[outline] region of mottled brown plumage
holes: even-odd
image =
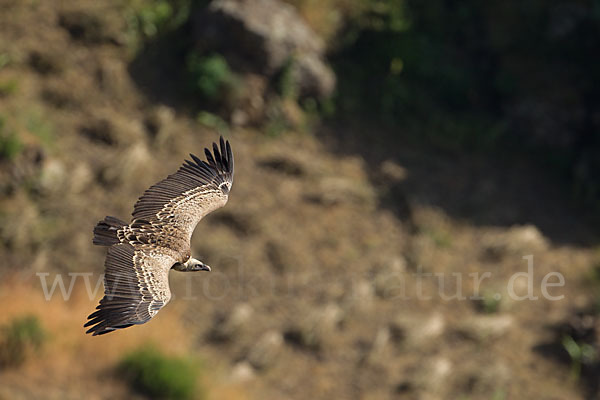
[[[96,311],[89,316],[85,327],[92,326],[86,333],[99,335],[130,326],[147,322],[170,300],[171,295],[168,282],[168,272],[173,268],[182,271],[211,270],[208,266],[191,257],[190,240],[197,223],[207,214],[225,205],[233,182],[234,162],[230,144],[221,137],[219,146],[213,142],[213,152],[205,148],[206,162],[191,154],[192,161],[186,161],[178,171],[146,190],[134,206],[133,217],[130,224],[109,216],[95,226],[93,244],[109,246],[105,262],[105,294]]]

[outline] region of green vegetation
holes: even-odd
[[[28,112],[24,117],[24,122],[26,129],[40,140],[41,144],[48,148],[53,142],[54,129],[52,124],[45,118],[41,112],[34,110]]]
[[[229,130],[229,126],[222,118],[217,115],[207,111],[202,111],[198,113],[197,122],[204,126],[215,130],[221,133],[225,132]]]
[[[47,337],[46,333],[37,317],[33,315],[16,318],[0,328],[0,367],[5,367],[18,366],[24,363],[29,355],[39,351],[43,345]]]
[[[595,348],[591,345],[587,343],[576,342],[571,336],[565,335],[562,340],[562,345],[569,355],[571,359],[571,375],[572,379],[577,380],[580,378],[582,365],[590,363],[596,360],[597,356]]]
[[[483,293],[483,298],[479,303],[479,310],[484,313],[488,314],[492,314],[498,312],[500,308],[501,302],[501,296],[496,296],[497,293],[492,291],[488,290]]]
[[[268,106],[266,112],[267,120],[263,128],[264,133],[268,136],[272,137],[276,137],[280,135],[286,131],[290,129],[290,125],[286,119],[284,114],[283,105],[281,101],[271,102]]]
[[[4,68],[6,66],[10,64],[11,60],[11,59],[8,53],[2,52],[4,53],[0,53],[0,70]]]
[[[166,25],[170,18],[172,17],[173,11],[171,4],[167,1],[157,1],[149,3],[140,9],[136,16],[135,22],[139,30],[147,37],[154,37],[164,25]]]
[[[567,16],[559,18],[560,2],[484,2],[468,0],[456,5],[440,0],[424,2],[409,0],[366,0],[358,11],[348,17],[334,61],[339,80],[337,102],[341,113],[358,112],[371,115],[394,124],[402,123],[404,134],[416,135],[430,143],[449,150],[491,150],[511,135],[507,123],[512,117],[508,111],[522,105],[525,98],[535,106],[558,110],[570,114],[582,111],[596,89],[590,89],[598,78],[597,63],[585,61],[582,55],[598,44],[598,13],[577,16],[574,10],[568,10]],[[532,114],[531,119],[511,128],[525,129],[536,120]],[[560,135],[558,125],[554,131],[545,134]],[[568,19],[570,25],[560,25]],[[568,159],[569,155],[563,152],[562,157]]]
[[[25,146],[22,137],[16,132],[21,132],[33,139],[46,148],[51,147],[54,139],[54,129],[52,124],[39,112],[35,110],[27,110],[22,114],[17,115],[15,118],[9,120],[6,116],[0,114],[0,160],[14,160],[23,150]]]
[[[424,227],[420,230],[433,241],[437,247],[444,248],[448,248],[452,247],[452,235],[444,229],[440,227],[435,227],[429,226],[431,227]]]
[[[202,3],[205,0],[134,0],[129,2],[124,12],[125,12],[128,29],[128,40],[130,48],[134,54],[140,51],[148,41],[154,40],[164,36],[177,29],[188,21],[192,7],[198,3]]]
[[[20,154],[24,146],[19,137],[6,125],[6,118],[0,115],[0,160],[3,159],[11,160]]]
[[[11,80],[1,81],[0,82],[0,97],[5,97],[13,94],[17,91],[18,87],[18,83],[16,80],[12,79]]]
[[[133,31],[136,35],[141,35],[142,39],[150,39],[158,35],[177,28],[187,21],[189,17],[191,8],[198,0],[137,0],[132,2],[129,14],[129,29]]]
[[[131,385],[139,392],[154,398],[184,400],[198,397],[198,392],[196,382],[196,370],[194,363],[187,359],[166,356],[153,346],[147,345],[126,355],[119,365],[118,370]]]
[[[266,135],[270,137],[275,137],[279,136],[284,133],[290,129],[289,125],[283,116],[279,113],[274,113],[274,115],[268,118],[268,120],[265,124],[263,128]]]
[[[570,179],[572,195],[581,203],[600,209],[598,198],[600,191],[598,125],[594,116],[600,94],[595,83],[600,80],[598,63],[584,56],[598,47],[600,14],[597,5],[583,3],[568,6],[557,0],[525,2],[465,0],[458,5],[442,0],[424,2],[416,0],[364,0],[352,2],[345,0],[288,0],[327,42],[330,60],[337,75],[337,92],[332,99],[304,108],[312,122],[325,118],[370,120],[394,128],[386,139],[392,144],[397,134],[404,141],[457,154],[468,152],[533,156],[563,177]],[[186,32],[192,11],[209,3],[205,0],[136,0],[130,8],[134,10],[131,24],[141,41],[168,41],[172,53],[162,58],[166,63],[175,60],[191,79],[187,84],[215,114],[228,106],[228,97],[240,82],[221,54],[197,54]],[[297,100],[297,91],[291,78],[292,58],[272,86],[282,100]],[[267,112],[263,129],[271,136],[287,130],[279,112]]]
[[[501,389],[496,389],[492,395],[492,400],[503,400],[507,398],[507,395],[505,390]]]
[[[298,96],[298,89],[295,83],[292,72],[295,59],[292,57],[287,60],[281,71],[278,81],[278,88],[280,96],[284,99],[291,99],[296,100]]]
[[[455,9],[445,6],[442,1],[423,3],[398,0],[385,3],[377,0],[370,0],[362,13],[348,23],[351,27],[344,41],[346,44],[335,58],[335,64],[339,79],[338,107],[344,112],[370,114],[392,123],[402,121],[406,134],[418,132],[419,138],[446,149],[455,150],[489,148],[495,144],[503,126],[497,121],[494,108],[491,103],[495,93],[489,81],[489,74],[485,59],[477,59],[476,52],[463,42],[482,39],[476,32],[461,32],[468,27],[475,30],[481,21],[475,21],[475,15],[483,6],[476,2],[468,2]]]
[[[222,100],[226,94],[234,88],[237,80],[235,75],[231,70],[225,58],[218,54],[213,54],[205,56],[193,51],[188,54],[186,68],[191,81],[191,88],[206,100],[213,101]]]

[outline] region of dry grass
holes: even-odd
[[[103,387],[103,383],[115,379],[111,374],[112,369],[118,362],[123,354],[145,343],[157,343],[165,353],[181,355],[189,353],[193,338],[182,324],[181,312],[176,305],[170,305],[167,310],[147,324],[107,335],[96,337],[84,334],[83,324],[88,314],[93,310],[99,299],[89,300],[82,281],[75,285],[73,294],[67,302],[59,295],[53,296],[49,302],[45,300],[39,282],[32,279],[24,281],[16,277],[4,278],[0,291],[0,307],[3,311],[0,317],[0,325],[17,317],[28,314],[37,315],[49,335],[47,346],[37,359],[25,364],[21,369],[4,371],[0,378],[4,385],[17,393],[35,391],[35,387],[76,393],[86,385],[94,387],[99,398],[105,398],[112,392]],[[122,384],[119,391],[126,391]]]
[[[219,399],[242,400],[250,399],[247,386],[224,379],[225,370],[213,368],[212,361],[194,351],[196,334],[183,323],[183,303],[172,302],[149,323],[100,336],[86,335],[83,326],[87,316],[97,305],[99,298],[90,300],[82,280],[75,285],[70,300],[64,301],[58,290],[50,300],[46,302],[38,278],[25,279],[16,275],[2,279],[0,286],[0,326],[23,315],[36,315],[48,333],[48,340],[41,353],[32,357],[19,368],[0,370],[0,398],[12,398],[27,397],[53,399],[78,399],[85,393],[86,398],[95,399],[118,398],[136,398],[130,388],[115,375],[115,367],[126,353],[148,343],[156,344],[165,354],[190,357],[199,356],[202,365],[197,378],[205,389],[208,399]]]

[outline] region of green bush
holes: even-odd
[[[39,110],[29,110],[27,114],[24,117],[24,124],[28,131],[37,137],[43,146],[47,147],[51,146],[54,140],[54,128],[52,124],[47,117],[42,114]]]
[[[500,310],[501,304],[501,297],[498,293],[494,293],[494,292],[490,290],[486,290],[483,294],[483,298],[476,303],[478,311],[488,314],[496,313]]]
[[[196,0],[135,0],[130,3],[130,8],[129,22],[130,28],[134,30],[136,34],[146,39],[150,39],[156,36],[177,28],[186,22],[190,15],[191,8],[203,2]]]
[[[31,354],[40,350],[44,343],[47,337],[46,333],[37,317],[31,315],[17,318],[0,328],[0,366],[5,367],[21,365],[27,358]]]
[[[278,90],[281,97],[285,99],[291,99],[296,100],[298,96],[298,88],[296,83],[292,72],[295,61],[294,57],[290,57],[283,66],[279,75],[278,84]]]
[[[0,53],[0,70],[11,63],[11,58],[8,53]]]
[[[187,56],[187,71],[191,81],[192,89],[200,94],[205,100],[216,101],[223,99],[225,96],[235,85],[236,78],[224,57],[218,54],[214,54],[205,56],[193,51]]]
[[[13,94],[17,91],[18,87],[18,83],[17,81],[13,79],[14,80],[0,81],[0,97],[7,97]],[[1,64],[1,60],[0,58],[0,62]]]
[[[170,399],[190,399],[197,396],[196,373],[193,363],[187,359],[166,356],[153,346],[147,345],[126,355],[119,365],[118,370],[134,389],[153,398]]]
[[[15,158],[22,151],[24,146],[19,137],[11,130],[7,126],[4,117],[0,116],[0,159],[6,159],[11,160]]]
[[[128,27],[128,40],[130,48],[134,53],[141,51],[147,44],[155,40],[163,38],[185,25],[189,20],[192,8],[201,6],[208,2],[208,0],[133,0],[126,2],[125,15]]]
[[[598,356],[594,347],[587,343],[575,341],[572,336],[566,335],[562,337],[562,343],[563,347],[570,357],[571,359],[571,378],[574,380],[578,380],[581,376],[582,365],[586,364],[590,364],[597,361]]]
[[[153,37],[158,33],[160,28],[164,26],[169,20],[172,17],[173,11],[171,4],[167,1],[162,0],[160,1],[155,1],[148,4],[140,9],[137,15],[137,21],[140,31],[147,37]]]
[[[217,115],[213,113],[206,111],[200,111],[197,116],[197,122],[205,127],[213,129],[220,133],[229,131],[229,128],[227,122]]]

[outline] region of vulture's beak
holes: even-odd
[[[211,271],[211,267],[205,264],[204,264],[200,267],[200,271],[206,271],[210,272]]]

